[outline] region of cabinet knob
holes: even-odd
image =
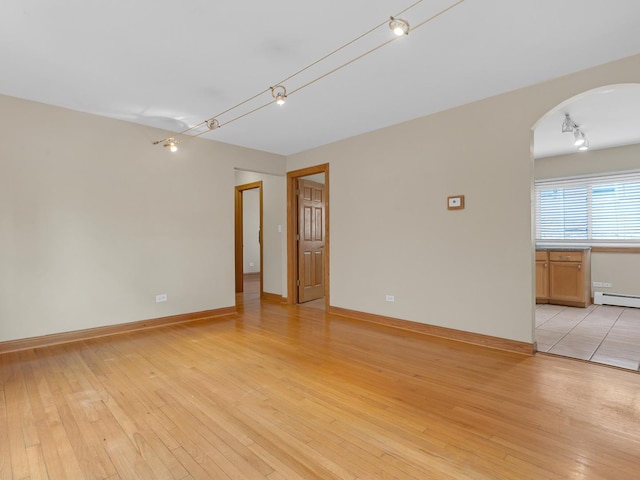
[[[580,264],[577,266],[578,270],[582,269],[581,268],[581,265]]]
[[[547,263],[545,263],[544,266],[544,268],[547,268]]]

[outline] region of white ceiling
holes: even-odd
[[[325,0],[321,2],[245,0],[109,0],[4,0],[0,17],[0,93],[176,131],[207,119],[270,86],[409,6],[414,0]],[[636,0],[582,0],[467,0],[419,29],[289,97],[284,107],[272,105],[202,137],[282,154],[290,154],[532,84],[640,52],[640,2]],[[390,31],[385,27],[285,84],[289,92],[390,38]],[[402,15],[413,26],[448,6],[456,0],[426,0]],[[570,112],[577,123],[583,124],[593,146],[596,141],[596,121],[587,105]],[[268,92],[249,107],[263,104],[272,98]],[[541,151],[547,156],[554,148],[545,145]]]
[[[534,133],[534,157],[539,158],[557,155],[576,153],[577,149],[574,145],[574,135],[570,133],[562,133],[562,125],[565,119],[565,114],[569,114],[571,118],[585,134],[589,143],[589,149],[593,150],[640,143],[640,84],[625,84],[602,87],[582,94],[565,102],[540,122]]]

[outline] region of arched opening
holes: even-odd
[[[640,104],[640,84],[616,84],[589,90],[566,100],[549,111],[534,125],[533,146],[535,184],[533,213],[536,248],[536,284],[535,337],[538,351],[636,370],[640,367],[640,307],[640,286],[640,208],[634,207],[640,200],[640,116],[636,106]],[[575,142],[582,134],[587,140],[587,148],[580,152]],[[621,223],[614,223],[607,214],[613,211]],[[582,296],[584,303],[578,302],[574,294]]]

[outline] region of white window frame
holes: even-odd
[[[632,207],[622,211],[627,217],[631,216],[631,220],[620,225],[629,225],[633,231],[640,228],[640,187],[634,184],[640,183],[640,170],[620,172],[610,172],[602,174],[536,180],[534,187],[534,199],[535,241],[537,245],[549,245],[621,247],[640,247],[640,231],[631,234],[636,238],[594,238],[594,217],[600,214],[594,215],[593,207],[593,187],[605,184],[632,184],[632,188],[627,196]],[[586,233],[586,238],[548,238],[554,233],[552,228],[548,229],[546,238],[541,238],[541,231],[544,235],[540,210],[540,195],[543,190],[573,188],[582,188],[586,188],[584,206],[581,199],[576,202],[573,218],[564,216],[567,209],[562,207],[563,213],[558,215],[558,221],[576,220],[576,226],[582,226]],[[587,222],[578,223],[577,221],[581,215],[575,213],[580,208],[586,209]],[[559,227],[556,222],[555,232],[567,237],[567,227]],[[611,202],[611,213],[615,212],[621,216],[618,204]],[[634,205],[637,204],[637,213]],[[605,217],[605,221],[610,217]]]

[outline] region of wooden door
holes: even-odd
[[[297,193],[298,205],[298,302],[303,303],[324,297],[325,211],[325,205],[324,184],[302,179],[298,179]]]

